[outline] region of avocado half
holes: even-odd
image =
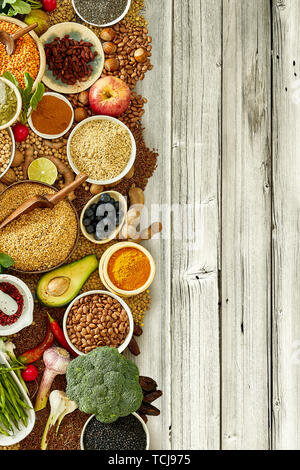
[[[89,277],[98,267],[98,261],[96,255],[89,255],[79,260],[67,265],[65,265],[50,272],[42,276],[42,277],[38,283],[36,291],[37,297],[40,302],[46,306],[51,307],[63,307],[72,301],[80,291],[83,285]],[[61,294],[56,293],[54,295],[48,291],[50,282],[50,286],[54,285],[53,281],[62,285],[62,290],[65,291]]]

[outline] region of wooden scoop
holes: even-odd
[[[19,30],[14,33],[14,34],[10,35],[6,32],[2,30],[0,30],[0,42],[4,44],[6,47],[6,51],[8,55],[12,55],[14,52],[16,47],[16,43],[17,39],[18,39],[34,29],[38,26],[38,23],[33,23],[33,24]]]
[[[0,225],[0,230],[6,226],[10,223],[18,218],[22,215],[30,212],[37,208],[48,208],[52,209],[55,205],[63,200],[69,194],[82,184],[89,177],[84,174],[79,174],[74,181],[56,193],[51,195],[47,194],[34,196],[26,201],[22,204],[5,219]]]

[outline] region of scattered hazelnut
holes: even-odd
[[[117,45],[112,42],[104,42],[102,46],[103,46],[103,49],[106,54],[110,55],[115,53],[117,49]]]
[[[104,190],[103,186],[94,184],[93,183],[90,187],[90,190],[91,194],[95,195],[100,194]]]
[[[104,64],[105,69],[109,72],[113,72],[118,70],[120,66],[119,60],[115,58],[109,58],[111,59],[107,59]]]
[[[80,108],[76,108],[74,112],[74,117],[76,122],[80,122],[88,117],[87,112],[85,109],[86,108],[78,107]]]
[[[114,30],[111,28],[105,28],[101,31],[100,36],[100,38],[105,41],[111,41],[115,38],[116,34]]]
[[[89,103],[89,93],[87,91],[83,91],[79,94],[78,98],[79,102],[84,105],[88,105]]]
[[[143,63],[147,60],[148,56],[147,52],[144,48],[140,47],[142,48],[138,48],[134,53],[134,58],[137,62],[142,63]]]

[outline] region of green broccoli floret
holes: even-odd
[[[80,356],[70,362],[66,372],[67,384],[66,393],[71,400],[75,401],[81,411],[90,414],[95,414],[97,419],[104,423],[112,423],[118,419],[138,410],[142,402],[143,396],[142,390],[139,381],[139,371],[136,365],[131,361],[119,353],[116,348],[100,347],[83,356]]]

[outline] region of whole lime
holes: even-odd
[[[35,9],[37,10],[33,10],[27,15],[26,15],[24,20],[27,25],[30,25],[34,23],[38,23],[38,25],[34,30],[35,33],[40,36],[41,35],[47,31],[50,26],[50,18],[48,14],[44,11],[40,9]]]

